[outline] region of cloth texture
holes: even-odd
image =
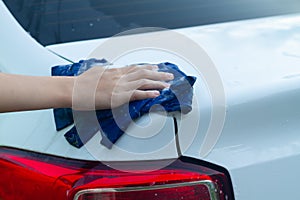
[[[174,77],[173,81],[166,81],[170,84],[170,88],[166,88],[160,91],[160,95],[158,97],[135,101],[125,104],[113,109],[100,110],[94,111],[75,111],[70,108],[64,108],[54,109],[54,118],[57,131],[61,130],[74,123],[74,116],[76,116],[76,127],[75,125],[64,135],[67,141],[72,145],[78,148],[82,147],[87,142],[99,131],[101,132],[102,138],[100,143],[110,149],[115,142],[122,136],[132,121],[149,112],[169,112],[167,113],[178,111],[186,114],[192,110],[193,86],[196,80],[196,77],[187,75],[179,69],[177,65],[167,62],[165,62],[158,64],[159,70],[157,71],[173,73]],[[93,59],[82,60],[77,63],[52,67],[52,76],[77,76],[81,74],[92,67],[102,67],[110,64],[104,59],[101,60]],[[98,124],[94,123],[96,117]]]

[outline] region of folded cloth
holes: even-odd
[[[125,104],[113,109],[99,110],[96,111],[96,115],[99,125],[97,126],[92,122],[93,114],[89,111],[73,111],[69,108],[54,109],[54,113],[56,128],[58,131],[74,123],[73,112],[75,112],[77,116],[81,116],[76,118],[76,127],[74,126],[64,135],[67,141],[72,145],[78,148],[80,148],[100,130],[102,137],[101,144],[109,148],[119,139],[126,130],[132,121],[140,117],[144,114],[151,112],[170,112],[179,111],[186,114],[192,110],[193,86],[196,80],[196,77],[188,76],[184,73],[174,64],[167,62],[158,64],[158,71],[172,73],[174,77],[173,81],[168,81],[170,88],[162,89],[158,97],[135,101]],[[79,75],[93,66],[104,66],[110,64],[105,60],[90,59],[88,60],[82,60],[78,63],[61,66],[56,66],[52,68],[52,76],[75,76]],[[79,129],[81,134],[79,136],[77,129]]]

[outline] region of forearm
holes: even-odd
[[[73,84],[74,80],[73,77],[46,77],[30,76],[16,75],[6,74],[0,73],[0,112],[23,111],[28,110],[32,110],[52,108],[71,107]]]

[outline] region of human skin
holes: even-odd
[[[78,110],[87,110],[96,109],[98,110],[112,108],[119,106],[130,101],[157,97],[159,94],[159,90],[170,86],[165,81],[171,80],[175,77],[171,74],[157,71],[158,67],[154,65],[140,66],[131,65],[126,67],[114,69],[108,69],[100,67],[94,67],[88,70],[79,76],[74,77],[58,76],[30,76],[10,74],[0,73],[0,112],[7,112],[20,111],[35,110],[53,108],[72,108]],[[74,98],[76,101],[74,104]]]

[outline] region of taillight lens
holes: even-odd
[[[134,187],[123,188],[107,189],[101,189],[83,190],[76,194],[75,199],[82,200],[107,199],[113,200],[117,199],[128,200],[148,200],[161,199],[170,200],[168,199],[176,200],[180,200],[184,199],[191,200],[197,199],[197,200],[201,199],[205,200],[212,199],[219,199],[215,196],[211,197],[211,193],[216,192],[213,190],[209,192],[209,188],[213,189],[214,187],[211,182],[198,181],[196,182],[191,182],[176,184],[169,184],[156,186]]]
[[[190,158],[182,157],[162,169],[151,171],[140,170],[145,166],[148,170],[150,165],[157,166],[160,161],[130,162],[124,162],[114,163],[114,165],[120,165],[132,166],[132,171],[125,172],[114,169],[102,164],[101,162],[76,160],[42,154],[15,149],[2,147],[0,150],[0,168],[1,172],[0,187],[0,199],[9,200],[15,199],[32,200],[36,199],[83,200],[152,200],[160,199],[165,200],[169,199],[176,200],[222,200],[233,199],[233,194],[229,175],[225,169],[200,161]]]
[[[112,199],[133,200],[131,199],[140,200],[164,199],[180,200],[183,199],[191,199],[189,200],[198,199],[210,199],[210,194],[204,182],[190,182],[192,183],[180,184],[171,184],[158,187],[137,187],[118,189],[99,189],[82,191],[76,195],[76,199],[82,200],[103,199]]]

